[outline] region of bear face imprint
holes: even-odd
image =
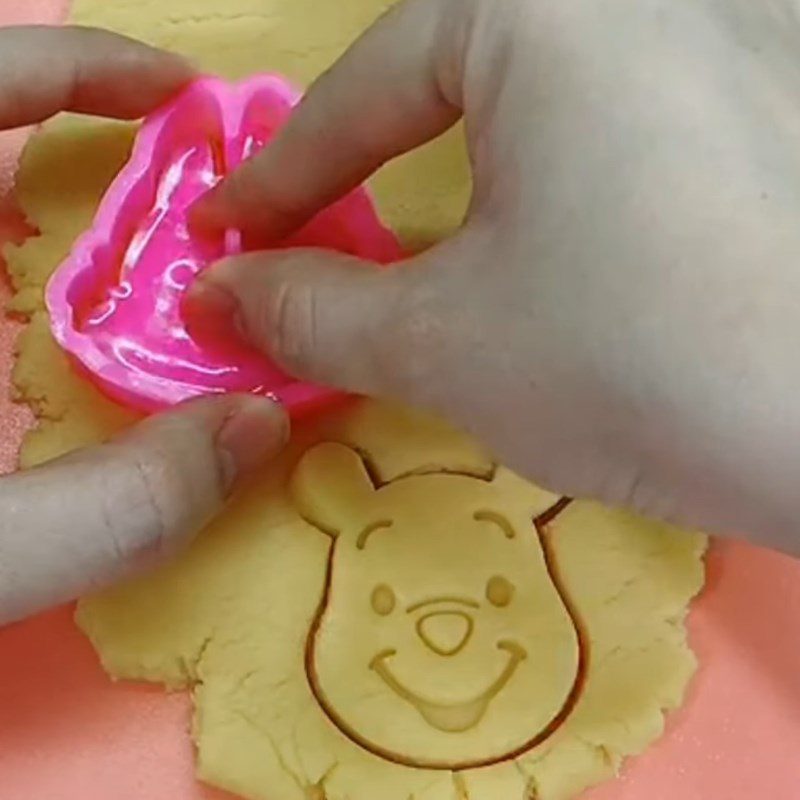
[[[306,672],[315,700],[342,734],[374,754],[391,761],[415,767],[452,770],[485,766],[515,757],[543,743],[566,720],[580,695],[588,652],[576,613],[560,583],[550,550],[534,517],[550,523],[565,503],[500,469],[491,480],[443,472],[409,475],[375,487],[359,454],[343,445],[322,444],[306,453],[292,479],[295,502],[305,520],[332,539],[323,596],[306,644]]]

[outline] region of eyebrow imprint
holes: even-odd
[[[356,546],[358,550],[362,550],[365,548],[367,541],[372,534],[378,530],[390,528],[394,524],[392,520],[381,520],[367,525],[359,535],[356,542]]]
[[[499,513],[488,510],[480,510],[473,514],[474,521],[485,521],[493,523],[499,527],[503,532],[506,538],[513,539],[517,536],[513,527],[509,521]]]

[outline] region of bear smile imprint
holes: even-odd
[[[505,687],[514,675],[520,663],[527,658],[527,652],[517,643],[510,641],[502,641],[497,644],[498,649],[506,651],[509,655],[509,660],[504,670],[489,688],[474,698],[460,703],[443,704],[421,697],[403,685],[393,674],[387,661],[398,652],[392,649],[386,650],[376,655],[369,667],[400,697],[413,705],[430,726],[447,733],[460,733],[471,729],[478,725],[485,715],[491,702]]]

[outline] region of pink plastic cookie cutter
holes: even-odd
[[[70,255],[59,267],[48,284],[46,298],[54,337],[104,393],[121,403],[148,412],[191,398],[235,391],[274,395],[296,415],[318,407],[338,396],[333,390],[293,380],[263,355],[232,337],[224,342],[198,342],[188,331],[181,312],[182,297],[196,275],[221,257],[241,252],[241,237],[233,230],[215,240],[192,233],[187,226],[187,212],[194,202],[244,160],[264,146],[289,117],[300,96],[282,77],[264,74],[234,85],[215,78],[199,79],[173,101],[146,119],[137,137],[130,158],[102,199],[91,229],[78,239]],[[325,210],[283,245],[325,247],[383,263],[397,260],[402,255],[395,236],[381,224],[365,188],[360,188]]]

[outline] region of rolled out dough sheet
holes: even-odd
[[[702,585],[705,538],[585,503],[567,505],[492,463],[476,445],[434,420],[394,407],[363,401],[298,431],[276,477],[274,469],[236,502],[178,564],[79,605],[78,619],[111,675],[193,688],[199,776],[214,784],[254,800],[497,799],[569,800],[590,785],[613,776],[624,756],[644,750],[663,731],[663,711],[678,706],[696,663],[686,643],[684,623],[688,602]]]
[[[364,401],[300,428],[289,451],[209,529],[183,560],[148,578],[83,603],[78,616],[110,674],[194,690],[198,774],[214,784],[259,800],[372,800],[493,800],[497,797],[564,800],[614,774],[624,756],[641,751],[662,733],[664,710],[677,707],[695,666],[683,630],[687,603],[702,585],[704,538],[579,502],[568,507],[493,464],[477,445],[437,422],[402,409]],[[85,443],[95,442],[132,421],[131,415],[105,400],[73,373],[49,336],[41,295],[47,277],[91,219],[97,201],[128,153],[133,130],[127,125],[66,117],[47,125],[25,152],[19,185],[22,205],[43,234],[10,254],[17,308],[33,314],[16,370],[16,384],[42,420],[23,450],[23,463],[34,464]],[[313,0],[205,0],[77,0],[71,21],[108,27],[184,52],[206,69],[232,78],[271,68],[305,84],[326,66],[389,3],[376,0],[323,3]],[[411,247],[435,240],[459,224],[470,186],[462,140],[456,132],[384,171],[374,182],[381,213]],[[537,529],[529,521],[556,508],[560,512]],[[328,456],[330,469],[314,468]]]

